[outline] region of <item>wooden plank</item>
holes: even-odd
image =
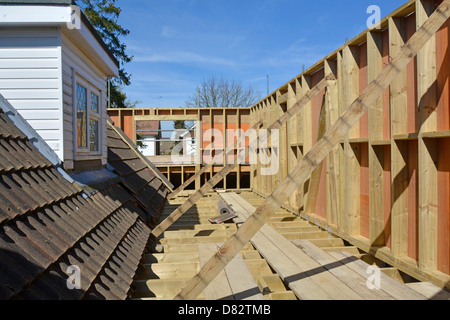
[[[152,236],[156,238],[182,216],[190,208],[204,196],[218,183],[223,180],[225,176],[236,168],[237,163],[227,165],[216,174],[197,191],[187,199],[185,203],[178,208],[156,227],[152,231]],[[302,109],[304,105],[308,103],[311,99],[321,92],[326,86],[329,79],[331,80],[335,77],[331,75],[326,77],[307,93],[295,104],[271,125],[267,129],[267,139],[269,139],[272,131],[280,128],[284,124],[293,116]],[[247,155],[249,150],[255,150],[259,139],[257,138],[252,140],[250,144],[246,149],[246,153]]]
[[[397,300],[423,300],[426,298],[424,296],[412,290],[406,286],[400,283],[381,272],[380,275],[380,282],[381,290],[387,293]],[[328,254],[336,259],[345,261],[346,266],[359,274],[363,277],[368,277],[367,269],[371,266],[365,262],[346,252],[329,252]]]
[[[339,178],[340,166],[339,159],[341,151],[340,147],[335,147],[333,151],[329,155],[326,162],[327,168],[327,222],[331,225],[337,225],[340,201],[339,192]],[[326,124],[327,130],[339,117],[339,95],[338,80],[330,80],[327,88],[326,97]],[[337,73],[337,61],[325,60],[325,74],[333,73],[336,77]]]
[[[408,221],[409,207],[408,200],[409,194],[408,190],[409,180],[408,155],[408,141],[393,141],[391,148],[391,154],[392,158],[391,167],[392,172],[391,177],[392,186],[391,193],[392,204],[391,213],[391,252],[394,257],[403,257],[408,255]]]
[[[374,246],[380,246],[385,244],[384,227],[384,210],[382,210],[384,201],[384,169],[383,171],[384,158],[383,147],[369,145],[368,149],[369,153],[369,243]],[[372,31],[368,33],[367,40],[368,66],[368,78],[369,82],[373,81],[381,71],[383,67],[383,59],[382,55],[383,51],[382,33],[377,31]],[[380,96],[373,105],[369,109],[369,141],[379,141],[384,138],[383,129],[383,100]]]
[[[407,120],[405,116],[407,113],[407,74],[405,69],[399,75],[391,84],[390,88],[391,110],[391,129],[392,135],[405,134],[407,133]],[[397,53],[406,42],[406,19],[402,17],[393,17],[389,19],[389,48],[390,56],[395,56]]]
[[[259,289],[258,286],[249,270],[246,265],[240,254],[238,254],[225,268],[225,272],[231,289],[233,293],[235,300],[265,300]],[[217,251],[220,246],[215,250]]]
[[[188,186],[192,183],[203,174],[207,172],[213,168],[214,164],[215,163],[210,163],[212,164],[208,164],[201,169],[194,175],[185,182],[168,196],[168,199],[172,199],[174,198]],[[234,149],[238,147],[240,143],[244,141],[245,137],[243,138],[237,139],[234,143],[231,149]],[[258,121],[251,129],[251,130],[255,130],[261,126],[262,122]]]
[[[213,166],[213,164],[206,164],[208,165],[204,166],[186,181],[179,187],[170,194],[168,195],[168,199],[172,199],[174,198],[188,186],[192,183],[197,180],[197,178],[201,177],[201,175],[210,170]]]
[[[359,294],[365,300],[391,300],[394,298],[384,291],[382,291],[369,289],[367,285],[367,277],[362,276],[349,268],[344,261],[334,258],[310,242],[303,240],[299,240],[297,243],[301,246],[302,250],[321,265],[332,274],[345,283],[353,290]]]
[[[343,76],[344,88],[343,96],[344,102],[344,110],[353,103],[360,93],[359,84],[359,46],[346,46],[343,50]],[[349,138],[360,138],[360,125],[359,121],[349,130]]]
[[[381,32],[377,31],[372,31],[368,33],[367,40],[367,50],[368,72],[368,79],[369,83],[374,80],[383,68],[382,53],[382,36]],[[383,133],[383,101],[382,97],[379,97],[374,104],[370,107],[368,112],[369,116],[369,136],[370,140],[381,140],[384,138]]]
[[[225,272],[223,269],[219,274],[204,290],[205,298],[208,300],[235,300]],[[200,266],[203,267],[208,260],[215,254],[220,247],[220,245],[209,243],[205,244],[198,244],[199,260]]]
[[[286,255],[284,251],[280,251],[276,245],[265,237],[262,233],[258,232],[252,239],[252,243],[265,243],[261,248],[264,251],[257,250],[266,257],[270,257],[270,261],[277,261],[281,263],[272,266],[280,277],[286,282],[287,282],[290,289],[296,294],[298,298],[303,300],[312,299],[333,299],[330,295],[308,276],[295,278],[299,273],[299,269]],[[222,194],[221,196],[228,202],[232,204],[235,210],[241,215],[241,219],[245,221],[247,217],[243,214],[247,211],[241,207],[239,203],[233,203],[234,199],[229,196],[229,194]]]
[[[438,192],[437,187],[438,183],[437,164],[438,157],[437,150],[437,143],[436,139],[420,139],[418,141],[419,160],[418,158],[419,171],[418,176],[419,195],[418,206],[419,210],[418,225],[418,260],[420,269],[426,271],[433,271],[437,269],[437,249],[438,205]]]
[[[192,121],[199,121],[198,116],[196,115],[142,115],[140,116],[135,116],[134,119],[135,123],[137,121],[173,121],[177,120]]]
[[[345,183],[344,202],[344,208],[343,229],[346,234],[351,235],[359,235],[361,228],[361,179],[360,175],[361,171],[361,143],[349,143],[347,138],[344,144],[345,170],[344,169],[345,175],[344,179]]]
[[[319,187],[321,179],[322,173],[323,163],[322,161],[312,173],[309,182],[308,193],[306,201],[305,210],[306,213],[315,213],[316,211],[317,198],[319,191]],[[324,103],[321,108],[318,127],[317,142],[321,139],[326,132],[326,127],[327,111]]]
[[[287,197],[304,183],[311,173],[338,143],[347,135],[349,131],[359,120],[367,110],[387,88],[390,84],[416,55],[419,51],[438,30],[450,15],[450,0],[444,0],[443,2],[392,60],[390,64],[385,67],[375,80],[371,82],[358,98],[348,108],[327,133],[311,150],[286,178],[280,183],[274,191],[256,211],[239,229],[236,234],[229,239],[219,251],[186,286],[174,299],[186,299],[197,297],[208,283],[213,280],[223,267],[222,263],[230,261],[241,249],[259,230],[276,210],[281,207]]]
[[[265,224],[253,239],[250,240],[255,247],[271,266],[274,270],[279,270],[281,274],[279,274],[293,292],[297,294],[298,290],[298,283],[294,280],[298,278],[308,277],[316,284],[324,291],[328,293],[328,297],[322,297],[322,299],[360,299],[362,298],[346,285],[324,269],[316,262],[271,227]],[[232,192],[227,200],[235,206],[240,208],[239,213],[247,218],[255,211],[254,207],[242,198]],[[284,265],[294,263],[297,272],[288,276],[283,274]],[[311,299],[311,293],[305,295],[303,291],[298,294],[300,299]],[[277,250],[267,250],[270,242]],[[280,251],[283,255],[279,255]],[[292,286],[291,282],[295,283]]]
[[[436,37],[434,33],[428,41],[417,54],[417,94],[419,113],[419,120],[420,132],[428,132],[436,131],[437,127],[437,114],[436,110],[437,104],[437,75],[436,70],[437,66],[436,57]],[[418,0],[416,3],[416,24],[418,28],[426,21],[435,8],[435,3],[431,0]]]
[[[418,149],[419,155],[418,159],[419,173],[418,177],[419,191],[419,218],[418,222],[419,228],[418,240],[419,264],[420,269],[427,271],[431,271],[437,269],[437,237],[438,207],[437,178],[437,149],[436,140],[432,139],[423,139],[419,137],[418,142]],[[422,47],[417,56],[417,95],[419,110],[419,123],[420,133],[425,132],[432,132],[437,130],[437,95],[436,50],[436,37],[434,32],[429,41]],[[418,28],[427,20],[434,9],[434,1],[426,0],[418,0],[416,3],[416,22]]]
[[[429,282],[412,282],[414,283],[409,283],[405,285],[414,290],[428,298],[430,300],[450,300],[450,292],[446,290],[436,286],[433,284]]]

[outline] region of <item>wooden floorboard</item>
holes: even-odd
[[[367,272],[369,265],[345,252],[325,252],[308,240],[299,240],[289,241],[274,228],[267,224],[250,240],[253,245],[280,276],[292,291],[296,294],[299,299],[334,299],[343,300],[347,299],[354,300],[388,300],[397,299],[401,300],[426,299],[426,297],[385,275],[381,271],[381,289],[372,289],[366,284],[369,276]],[[257,208],[235,193],[220,193],[221,197],[240,214],[240,218],[244,220],[252,214]],[[257,198],[252,202],[257,203]]]

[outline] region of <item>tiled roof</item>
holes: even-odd
[[[119,129],[108,124],[108,163],[113,167],[115,171],[122,179],[122,185],[131,193],[141,206],[147,213],[146,222],[151,226],[155,226],[157,222],[166,198],[170,191],[157,175],[140,159],[135,150],[131,149],[127,143],[123,140],[117,132]]]
[[[79,188],[67,181],[45,157],[33,146],[25,135],[14,125],[0,108],[0,299],[127,299],[133,278],[149,237],[150,231],[140,217],[146,218],[147,213],[136,205],[136,200],[122,185],[114,184],[105,187],[89,197]],[[135,191],[138,198],[150,184],[141,183],[140,179],[153,182],[158,194],[157,181],[142,173],[143,169],[135,174],[131,172],[123,185]],[[71,274],[68,266],[78,266],[81,277],[81,289],[70,290],[66,284]],[[154,193],[147,201],[157,203],[158,197]],[[136,160],[135,167],[140,168],[140,164]],[[120,167],[119,171],[126,172],[125,168]]]
[[[138,134],[143,136],[148,135],[159,136],[160,125],[160,121],[154,120],[145,120],[143,121],[137,121],[136,124],[136,129]]]

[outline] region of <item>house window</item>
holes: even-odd
[[[83,148],[87,147],[87,138],[86,134],[87,122],[87,89],[81,85],[77,83],[76,89],[77,105],[77,142],[79,148]]]
[[[90,120],[90,135],[89,133],[90,141],[90,151],[99,151],[98,144],[98,121],[94,120]]]
[[[96,113],[98,113],[99,98],[98,95],[95,94],[91,92],[91,110]]]
[[[76,106],[77,146],[78,152],[91,153],[96,153],[100,152],[100,114],[101,106],[100,102],[101,100],[99,91],[86,82],[79,79],[76,83]]]

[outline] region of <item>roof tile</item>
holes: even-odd
[[[62,176],[0,109],[0,299],[126,299],[129,290],[150,235],[150,230],[141,218],[146,220],[146,215],[141,208],[148,208],[150,197],[152,205],[158,200],[157,206],[161,206],[165,199],[159,196],[166,188],[136,155],[132,149],[112,130],[108,129],[108,141],[112,150],[109,154],[112,164],[125,179],[119,186],[117,180],[100,185],[97,193],[87,196]],[[73,265],[79,266],[81,273],[81,290],[71,290],[66,286],[70,275],[67,268]]]

